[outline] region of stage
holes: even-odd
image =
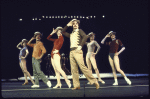
[[[148,97],[149,95],[149,80],[147,76],[143,76],[145,77],[130,77],[128,78],[132,81],[132,85],[128,85],[124,79],[123,77],[118,77],[118,86],[113,86],[114,79],[112,77],[110,78],[102,78],[105,82],[105,84],[101,84],[99,81],[100,87],[99,89],[96,89],[94,85],[88,85],[87,82],[89,82],[85,79],[80,79],[80,85],[81,89],[77,90],[71,90],[71,89],[73,86],[69,89],[67,85],[64,80],[65,79],[61,79],[62,86],[61,90],[60,88],[55,89],[51,88],[54,87],[56,84],[57,83],[55,79],[51,79],[52,87],[50,88],[40,80],[40,87],[38,88],[31,88],[32,84],[29,80],[29,85],[22,86],[22,85],[24,82],[23,80],[11,81],[2,81],[1,84],[1,89],[2,97],[5,98],[26,98],[41,97],[39,98],[47,97],[45,98],[52,97]],[[72,84],[72,79],[71,82]]]

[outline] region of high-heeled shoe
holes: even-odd
[[[24,85],[28,85],[28,82],[23,83],[25,84],[21,84]]]
[[[72,81],[68,80],[67,84],[70,89],[71,87],[71,82]],[[69,83],[69,84],[68,85],[68,83]]]
[[[54,89],[59,87],[60,89],[62,85],[63,84],[57,84],[54,88],[53,86]]]
[[[97,80],[103,84],[105,84],[105,82],[101,79],[102,80]]]

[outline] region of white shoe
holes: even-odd
[[[126,80],[127,84],[131,85],[131,81],[128,79]]]
[[[48,87],[51,87],[52,85],[50,81],[48,81],[47,84]]]
[[[118,82],[114,82],[116,83],[113,83],[113,85],[118,85]]]
[[[106,83],[102,80],[97,80],[103,84],[104,84]]]
[[[90,82],[86,83],[89,84],[90,84]]]
[[[41,86],[37,85],[32,85],[31,88],[39,88]]]

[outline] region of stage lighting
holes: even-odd
[[[94,18],[96,17],[95,15]]]
[[[77,17],[78,19],[78,16]]]
[[[93,17],[91,16],[90,16],[91,18]]]
[[[43,18],[45,17],[43,16],[42,16]]]
[[[51,18],[51,16],[48,17]]]
[[[37,20],[37,18],[34,19]]]
[[[82,16],[79,17],[82,18]]]
[[[84,18],[84,17],[83,16],[83,18]]]
[[[48,16],[45,17],[48,18]]]
[[[106,16],[103,15],[102,17],[104,18]]]
[[[89,17],[86,17],[86,19],[89,19]]]
[[[70,18],[70,16],[67,17]]]
[[[63,18],[63,16],[60,17]]]
[[[57,17],[60,18],[60,16]]]
[[[70,17],[73,18],[73,16]]]
[[[54,16],[51,17],[54,18]]]
[[[64,17],[65,18],[67,18],[66,14]]]
[[[73,17],[76,18],[76,16]]]
[[[20,21],[22,21],[21,17],[19,20]]]
[[[41,20],[40,18],[39,20]]]
[[[57,16],[54,17],[57,18]]]

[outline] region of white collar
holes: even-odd
[[[79,30],[80,29],[75,29],[74,32],[78,32]]]

